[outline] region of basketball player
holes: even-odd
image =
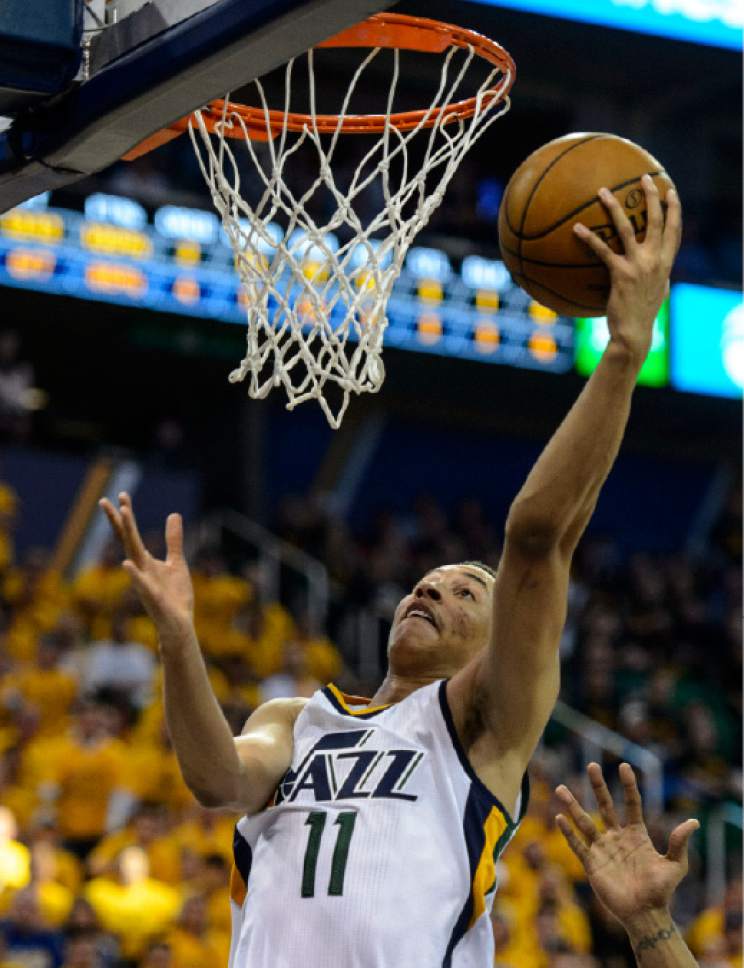
[[[620,922],[628,934],[638,965],[644,968],[696,968],[697,963],[672,920],[670,909],[673,894],[688,869],[687,851],[689,839],[699,825],[696,819],[685,820],[671,832],[667,853],[660,856],[653,847],[643,820],[641,799],[633,770],[627,763],[620,764],[619,773],[624,793],[626,825],[621,826],[599,764],[590,763],[587,771],[605,828],[602,833],[564,784],[557,788],[556,793],[576,826],[578,834],[564,816],[559,814],[556,821],[569,845],[585,869],[589,882],[599,900]]]
[[[636,377],[650,347],[653,322],[668,289],[668,278],[681,235],[681,208],[675,192],[668,193],[666,224],[656,186],[645,178],[649,228],[641,244],[617,200],[606,190],[601,195],[625,246],[620,256],[586,228],[576,226],[577,235],[606,263],[613,281],[608,306],[609,344],[594,374],[533,468],[509,512],[498,572],[478,563],[444,565],[428,573],[398,605],[390,632],[388,673],[371,701],[344,695],[331,684],[308,699],[274,700],[256,709],[235,741],[211,690],[194,631],[191,580],[182,552],[182,522],[175,514],[166,523],[167,560],[155,560],[142,545],[128,495],[120,495],[118,509],[101,502],[126,551],[125,567],[158,629],[164,672],[165,708],[169,731],[187,784],[203,805],[239,810],[232,889],[234,925],[230,965],[234,968],[447,968],[487,965],[494,955],[489,913],[496,887],[495,862],[517,827],[527,803],[526,767],[555,703],[559,688],[558,642],[565,617],[570,560],[618,451],[628,417]]]

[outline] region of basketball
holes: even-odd
[[[596,194],[601,187],[607,187],[620,200],[640,242],[645,236],[647,213],[641,178],[646,173],[652,176],[663,201],[673,184],[663,167],[651,154],[629,140],[608,133],[575,133],[551,141],[535,151],[516,170],[509,181],[500,206],[498,232],[502,257],[514,281],[537,301],[562,315],[584,317],[605,315],[610,286],[609,272],[604,265],[574,233],[573,226],[578,220],[595,232],[616,252],[622,252],[622,245],[610,216]]]

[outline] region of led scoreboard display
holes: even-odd
[[[167,205],[157,209],[151,221],[145,209],[133,199],[96,193],[85,200],[84,213],[48,208],[48,198],[40,196],[0,216],[0,285],[29,288],[244,326],[249,306],[233,264],[233,253],[215,212]],[[439,248],[415,246],[410,249],[389,300],[385,346],[558,373],[574,370],[584,377],[593,373],[609,338],[606,318],[572,319],[561,317],[532,299],[513,282],[503,262],[472,253],[456,261]],[[651,350],[638,378],[642,385],[739,398],[744,386],[744,309],[739,292],[677,283],[655,321]],[[327,278],[319,251],[298,231],[288,240],[289,247],[303,247],[305,277],[319,281]],[[260,249],[267,259],[283,235],[278,226],[269,223]],[[335,250],[341,241],[329,234],[323,243]]]
[[[247,305],[233,262],[233,254],[217,216],[212,212],[169,205],[157,209],[151,224],[146,210],[133,199],[98,193],[86,198],[84,213],[46,208],[48,200],[42,196],[0,217],[0,283],[134,305],[154,310],[244,324]],[[573,368],[573,323],[536,303],[512,282],[502,262],[471,254],[456,266],[444,251],[423,246],[411,248],[388,304],[387,346],[557,372]],[[316,253],[298,231],[289,241],[290,246],[307,245],[304,268],[308,278],[321,280],[323,269]],[[266,258],[282,234],[278,226],[268,224],[264,245]],[[323,241],[333,249],[340,244],[331,234]]]
[[[744,21],[744,2],[740,0],[476,0],[482,3],[640,32],[698,43],[736,49],[741,49]]]
[[[65,227],[63,217],[57,213],[29,210],[22,208],[16,208],[0,216],[0,231],[5,236],[12,239],[42,243],[58,243],[64,238]]]
[[[663,386],[669,383],[669,340],[670,322],[669,299],[663,303],[653,327],[651,348],[638,376],[638,383],[642,385],[655,386]],[[606,317],[594,317],[576,319],[575,347],[577,372],[585,376],[591,375],[609,341],[609,331]]]
[[[688,284],[679,284],[672,289],[672,310],[675,321],[675,337],[672,344],[671,361],[671,378],[673,386],[682,391],[740,399],[744,391],[744,305],[741,292]]]

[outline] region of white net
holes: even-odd
[[[250,397],[263,399],[273,387],[285,388],[288,410],[307,400],[317,400],[332,427],[339,427],[352,395],[379,391],[385,376],[382,355],[387,303],[411,242],[430,219],[464,156],[494,121],[509,109],[510,72],[489,67],[477,88],[474,113],[467,119],[448,120],[442,108],[458,100],[476,55],[472,49],[450,48],[445,52],[439,85],[428,109],[412,130],[402,130],[391,121],[400,79],[400,51],[393,50],[393,76],[385,96],[383,131],[374,135],[356,135],[363,152],[351,175],[345,166],[345,185],[335,164],[350,104],[368,66],[380,53],[379,47],[368,52],[354,73],[333,130],[322,134],[316,121],[315,50],[307,53],[307,92],[313,123],[293,132],[287,124],[295,61],[286,64],[283,120],[278,126],[260,81],[254,81],[266,127],[275,136],[253,141],[244,117],[227,102],[211,134],[201,112],[196,112],[189,129],[197,158],[234,253],[248,325],[246,356],[229,377],[231,382],[247,380]],[[292,161],[302,168],[304,183],[292,175]],[[370,211],[370,198],[377,200],[376,209]],[[306,172],[310,156],[314,171]]]

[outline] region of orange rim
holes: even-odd
[[[430,19],[391,13],[374,15],[320,43],[317,48],[347,48],[358,47],[396,49],[433,53],[442,53],[452,46],[473,50],[475,54],[503,72],[506,83],[486,92],[481,98],[473,97],[437,108],[394,113],[390,115],[347,115],[339,124],[339,115],[313,115],[261,109],[223,100],[214,100],[201,110],[201,117],[208,131],[213,132],[219,128],[226,137],[244,139],[246,134],[252,139],[265,141],[275,137],[284,130],[300,133],[306,126],[323,133],[367,134],[383,132],[387,123],[401,131],[408,131],[420,126],[430,128],[439,123],[445,124],[472,117],[479,108],[485,109],[506,98],[515,80],[516,66],[508,52],[496,42],[475,31]],[[194,118],[192,114],[153,134],[123,156],[123,160],[132,160],[183,134]],[[221,125],[230,114],[240,117],[242,124]]]

